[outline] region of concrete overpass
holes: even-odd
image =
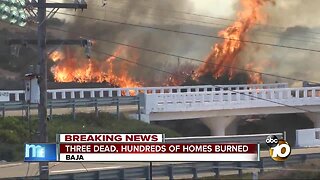
[[[320,93],[320,87],[312,87],[290,88],[284,83],[279,84],[264,84],[242,85],[222,85],[186,86],[164,87],[117,88],[93,88],[48,90],[48,99],[71,99],[94,98],[100,98],[120,96],[132,96],[139,95],[141,100],[141,110],[140,108],[141,117],[145,122],[200,118],[210,129],[213,135],[225,135],[225,129],[237,116],[250,115],[273,114],[304,113],[313,121],[316,127],[320,127]],[[24,100],[24,90],[17,91],[4,91],[8,95],[6,101],[19,101]]]
[[[250,115],[277,114],[304,113],[313,121],[316,127],[320,127],[320,114],[318,113],[320,110],[320,87],[314,87],[292,88],[285,87],[285,88],[254,89],[244,90],[233,90],[211,91],[198,92],[151,94],[143,94],[143,106],[142,119],[147,122],[156,121],[187,119],[199,118],[210,128],[212,135],[224,135],[226,127],[238,116]]]

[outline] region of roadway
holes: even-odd
[[[98,162],[94,163],[90,162],[86,163],[62,162],[51,162],[49,164],[50,170],[50,174],[60,174],[73,173],[91,171],[95,171],[111,169],[126,168],[130,167],[149,166],[149,162]],[[10,163],[0,162],[0,178],[19,177],[29,176],[33,176],[38,175],[38,164],[36,163],[14,162]],[[320,153],[320,147],[315,148],[309,148],[293,149],[291,154],[301,154]],[[261,151],[261,157],[269,157],[269,152],[267,151]],[[172,163],[163,162],[159,163],[153,163],[153,165],[172,164]]]

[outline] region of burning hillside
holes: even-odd
[[[57,82],[77,82],[81,83],[94,82],[98,82],[102,83],[105,82],[110,84],[116,87],[139,87],[143,85],[141,82],[137,81],[127,73],[130,66],[125,62],[117,61],[116,57],[120,56],[123,51],[120,47],[115,50],[114,56],[109,57],[104,60],[85,59],[79,60],[72,54],[67,53],[67,56],[61,55],[57,55],[57,53],[53,53],[54,57],[64,57],[63,59],[59,60],[55,66],[53,66],[51,70],[54,76],[54,80]],[[132,53],[129,55],[131,59],[136,61],[139,57],[134,53]]]
[[[265,23],[266,19],[266,15],[263,11],[263,7],[268,3],[275,3],[271,0],[240,0],[240,9],[237,15],[236,21],[226,28],[217,34],[222,39],[220,43],[215,44],[212,48],[212,50],[204,61],[199,67],[189,66],[188,65],[181,67],[169,76],[161,85],[181,85],[190,78],[196,81],[209,75],[216,79],[227,75],[230,81],[237,75],[236,68],[247,69],[254,72],[246,72],[247,77],[247,83],[263,83],[262,76],[254,71],[261,71],[262,67],[256,62],[249,62],[240,55],[248,45],[244,42],[250,40],[249,32],[253,30],[255,25]],[[51,70],[54,75],[55,82],[78,82],[82,83],[89,82],[106,82],[117,87],[133,87],[148,86],[146,79],[142,82],[137,80],[129,73],[132,67],[125,62],[119,61],[115,62],[117,57],[123,57],[125,54],[130,61],[138,62],[140,56],[134,51],[119,47],[114,51],[113,56],[109,57],[104,60],[97,60],[91,59],[80,60],[74,56],[71,52],[65,53],[56,51],[50,55],[51,59],[56,63]],[[235,68],[228,68],[230,67],[237,67]]]
[[[242,10],[237,13],[237,20],[231,25],[225,29],[219,32],[219,37],[223,38],[223,42],[214,45],[211,52],[209,54],[202,65],[196,70],[195,77],[196,78],[208,73],[212,74],[213,77],[218,78],[227,73],[230,79],[234,77],[236,69],[228,67],[239,67],[243,66],[241,57],[239,55],[245,47],[246,45],[245,41],[248,41],[248,32],[253,29],[256,24],[263,24],[266,20],[266,15],[262,11],[263,6],[267,3],[274,1],[266,0],[240,0]],[[255,73],[249,73],[249,83],[263,83],[262,79],[261,74]],[[254,64],[247,64],[244,68],[255,71],[261,69],[252,65]]]

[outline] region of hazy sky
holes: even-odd
[[[192,2],[194,6],[194,12],[191,13],[205,14],[204,15],[227,17],[234,13],[233,8],[233,4],[238,1],[236,0],[185,0],[187,4],[187,1]],[[96,3],[94,4],[101,4],[101,0],[96,0]],[[117,0],[111,0],[112,4],[117,2]],[[122,0],[118,2],[122,2],[129,1],[129,0]],[[57,0],[54,2],[61,2],[64,0]],[[64,2],[70,2],[73,0],[67,0]],[[179,6],[175,9],[179,10]],[[91,1],[93,0],[87,0],[87,2]],[[155,0],[157,1],[161,1],[162,0]],[[135,0],[130,0],[132,1],[134,1]]]
[[[209,16],[227,18],[235,14],[234,9],[234,5],[239,0],[179,0],[176,7],[173,8],[177,11],[180,11]],[[94,16],[99,18],[114,19],[121,21],[123,17],[123,10],[121,9],[125,2],[131,1],[135,1],[143,7],[144,6],[149,7],[151,2],[159,1],[163,0],[149,0],[145,1],[141,0],[109,0],[109,4],[107,4],[107,10],[104,10],[104,7],[101,7],[101,0],[87,0],[87,2],[92,2],[88,9],[99,9],[101,10],[94,11]],[[56,14],[55,17],[70,20],[69,18],[63,15]],[[169,4],[167,5],[174,4],[174,0],[166,0],[162,2]],[[61,9],[60,12],[66,12],[74,14],[74,10],[67,10]],[[57,0],[55,2],[70,2],[73,0]],[[85,16],[92,16],[93,14],[87,13],[87,11],[83,11]],[[133,20],[140,20],[144,18],[143,16],[138,16]],[[189,15],[187,19],[191,19],[198,20],[196,18]],[[181,2],[189,3],[180,7]],[[109,12],[106,17],[105,11]],[[206,17],[201,20],[207,21]],[[159,9],[164,9],[163,7],[159,7]],[[173,16],[182,16],[178,14]],[[154,12],[159,14],[159,11]],[[186,6],[189,9],[185,9]],[[181,19],[179,23],[182,23]],[[205,25],[204,23],[199,25]],[[212,21],[210,19],[208,21]]]
[[[235,0],[191,0],[194,4],[195,12],[197,12],[203,14],[212,16],[227,17],[234,13],[233,8],[233,4],[237,1]]]

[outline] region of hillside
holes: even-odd
[[[61,133],[164,133],[168,137],[181,136],[174,131],[164,127],[145,123],[141,121],[126,119],[128,118],[123,117],[118,121],[113,115],[106,113],[100,113],[97,119],[94,114],[77,114],[77,120],[73,121],[71,115],[65,115],[53,116],[53,120],[48,122],[48,126],[49,142],[55,142],[56,134]],[[31,142],[36,142],[36,138],[35,135],[37,127],[37,118],[32,116],[30,123],[24,119],[17,117],[7,117],[0,120],[0,160],[13,161],[18,161],[23,159],[23,149],[24,143]]]

